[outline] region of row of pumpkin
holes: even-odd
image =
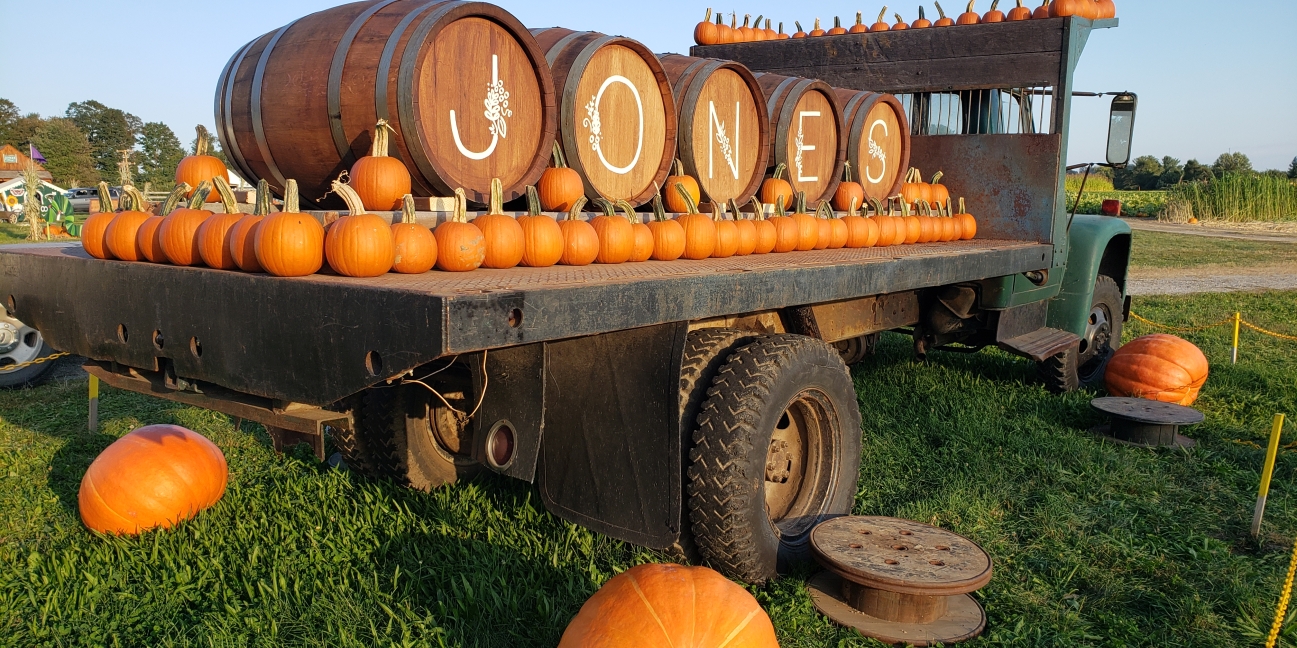
[[[731,25],[725,25],[721,14],[716,14],[713,22],[711,8],[707,9],[705,18],[695,26],[694,38],[697,45],[709,45],[807,38],[813,37],[951,26],[1009,22],[1072,16],[1074,15],[1090,19],[1115,18],[1116,10],[1114,0],[1044,0],[1040,6],[1033,10],[1023,5],[1022,0],[1016,0],[1016,6],[1006,13],[998,9],[999,0],[993,0],[990,10],[983,15],[974,10],[976,0],[970,0],[965,11],[956,18],[947,17],[938,1],[934,3],[940,17],[935,21],[929,20],[922,5],[918,6],[918,19],[908,24],[899,13],[894,13],[895,23],[886,23],[887,5],[882,8],[875,23],[868,25],[863,22],[863,12],[857,12],[855,24],[849,28],[843,27],[840,18],[835,16],[833,27],[826,30],[821,27],[820,18],[815,18],[812,31],[805,32],[800,22],[795,22],[798,31],[790,35],[785,33],[783,23],[775,30],[770,19],[766,19],[763,28],[761,15],[753,23],[749,13],[741,26],[737,24],[737,13],[731,13]]]

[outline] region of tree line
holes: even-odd
[[[1111,173],[1114,188],[1118,190],[1160,190],[1186,183],[1206,182],[1232,174],[1256,174],[1297,179],[1297,156],[1286,173],[1280,170],[1255,171],[1247,154],[1233,152],[1220,155],[1212,165],[1205,165],[1194,159],[1183,163],[1177,158],[1166,156],[1160,159],[1154,156],[1140,156],[1124,169],[1117,169]]]
[[[103,180],[116,185],[121,177],[120,165],[125,154],[127,168],[136,185],[142,187],[147,182],[159,190],[169,188],[174,181],[176,167],[182,158],[196,149],[197,137],[186,148],[169,126],[160,122],[143,122],[139,117],[93,100],[71,103],[63,116],[43,117],[35,113],[24,114],[12,101],[0,97],[0,145],[11,144],[26,153],[28,144],[34,145],[48,161],[43,166],[52,174],[54,184],[64,187],[89,186]],[[211,140],[211,154],[225,159],[217,141]],[[198,129],[206,134],[206,128],[200,125]]]

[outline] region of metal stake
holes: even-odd
[[[88,429],[91,433],[97,431],[98,425],[99,384],[99,379],[92,374],[89,378],[89,406]]]
[[[1254,515],[1251,527],[1251,534],[1253,538],[1259,537],[1261,525],[1274,466],[1284,421],[1285,414],[1276,414],[1274,418],[1260,485],[1258,497],[1254,511]]]
[[[1241,316],[1241,312],[1236,312],[1234,320],[1233,333],[1232,360],[1232,364],[1237,364]]]

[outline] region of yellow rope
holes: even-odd
[[[0,367],[0,373],[3,373],[18,370],[26,367],[52,361],[72,354],[65,352],[59,352],[27,362]]]
[[[1191,327],[1179,327],[1163,324],[1149,320],[1131,311],[1130,317],[1143,323],[1154,327],[1184,333],[1193,333],[1233,324],[1235,318],[1231,316],[1217,322],[1203,326]],[[1268,330],[1245,320],[1240,320],[1241,325],[1259,333],[1281,339],[1292,341],[1297,341],[1297,336],[1293,336]]]
[[[1297,341],[1297,336],[1291,336],[1267,330],[1243,320],[1241,324],[1248,328],[1261,333],[1267,335],[1282,339],[1293,341]]]
[[[1295,573],[1297,573],[1297,542],[1295,542],[1285,582],[1274,620],[1267,639],[1266,648],[1274,648],[1288,607]]]

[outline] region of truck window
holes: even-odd
[[[909,116],[913,135],[1016,134],[1051,133],[1053,117],[1053,89],[1048,87],[1029,88],[963,90],[944,93],[922,93],[898,95]]]

